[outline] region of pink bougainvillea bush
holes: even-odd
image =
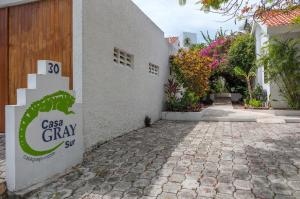
[[[214,70],[218,68],[222,65],[226,64],[228,59],[227,58],[228,51],[232,40],[231,37],[227,36],[228,37],[220,37],[218,38],[214,41],[210,43],[207,47],[202,49],[200,52],[200,56],[204,57],[208,57],[212,60],[209,66],[212,70]]]

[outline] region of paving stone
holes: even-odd
[[[181,183],[182,187],[182,188],[187,189],[197,189],[199,186],[199,182],[196,180],[191,179],[187,179]]]
[[[266,177],[254,176],[252,176],[251,183],[252,183],[254,187],[269,187],[270,183]]]
[[[156,176],[156,172],[152,171],[148,170],[150,171],[147,171],[143,172],[140,176],[140,178],[151,179],[155,177]]]
[[[232,183],[233,181],[233,177],[231,172],[227,172],[223,173],[219,173],[219,175],[217,177],[217,181],[221,183]]]
[[[144,194],[148,196],[151,196],[156,197],[160,194],[162,193],[162,189],[161,186],[156,185],[152,185],[147,187],[144,189]]]
[[[234,199],[233,195],[227,194],[218,193],[216,196],[216,199]]]
[[[298,199],[296,197],[283,195],[282,195],[279,194],[275,196],[275,199]]]
[[[123,193],[118,191],[112,191],[110,192],[109,192],[105,195],[101,198],[103,199],[119,199],[123,197]]]
[[[168,193],[164,192],[157,197],[159,199],[177,199],[177,195],[173,193]]]
[[[184,181],[185,179],[185,175],[181,174],[177,174],[175,173],[169,177],[169,181],[172,182],[176,182],[180,183]]]
[[[176,193],[181,189],[181,185],[179,183],[169,182],[163,185],[163,191],[166,192],[172,193]]]
[[[235,180],[234,183],[233,183],[236,189],[245,190],[250,190],[254,187],[253,186],[250,181],[240,180]]]
[[[133,188],[131,188],[124,192],[124,196],[129,197],[135,197],[139,198],[143,196],[143,189],[139,188],[131,187]]]
[[[272,184],[271,187],[273,192],[277,194],[284,195],[292,195],[292,191],[290,187],[289,188],[286,184],[280,183],[274,183],[276,184]]]
[[[193,190],[183,189],[179,191],[177,195],[177,198],[180,199],[192,199],[196,198],[197,195],[195,191]]]
[[[251,191],[243,190],[238,190],[234,193],[234,197],[237,199],[253,199],[255,198],[253,194],[252,195]]]
[[[215,189],[213,188],[215,187],[201,186],[197,189],[197,192],[198,196],[205,197],[215,197],[216,193]]]
[[[300,191],[295,191],[293,194],[294,197],[299,198],[300,198]]]
[[[290,181],[288,182],[289,188],[290,186],[293,190],[300,191],[300,181]]]
[[[69,198],[76,199],[84,196],[88,199],[101,198],[146,198],[150,199],[159,198],[170,199],[179,197],[184,198],[194,197],[193,192],[197,194],[196,198],[216,198],[221,199],[234,198],[254,198],[254,193],[257,198],[300,198],[299,182],[300,178],[300,145],[300,130],[300,124],[270,124],[237,122],[233,123],[221,122],[189,122],[159,121],[150,128],[140,129],[111,140],[99,146],[93,151],[86,154],[83,164],[78,166],[76,170],[54,182],[32,193],[28,198],[37,199],[37,194],[42,198],[50,198],[63,189],[72,190]],[[0,179],[6,175],[1,170],[5,166],[1,158],[1,147],[0,150]]]
[[[283,175],[274,173],[270,175],[269,174],[268,178],[271,183],[285,183],[287,181],[284,177]]]
[[[201,185],[206,186],[212,186],[216,185],[217,181],[217,179],[213,177],[209,177],[203,176],[205,177],[202,177],[200,181],[201,183]]]
[[[122,182],[118,182],[118,183],[114,185],[113,189],[119,191],[125,191],[129,189],[132,185],[130,182],[126,182],[124,181]]]
[[[98,185],[93,189],[98,193],[102,195],[106,194],[107,193],[112,190],[113,186],[112,188],[112,185],[105,183]]]
[[[253,190],[254,195],[258,198],[268,199],[272,199],[274,197],[274,193],[270,188],[262,187],[255,187]]]
[[[233,195],[234,191],[235,191],[235,187],[231,184],[223,183],[218,183],[216,187],[217,192],[219,193]]]
[[[133,185],[134,187],[143,188],[149,185],[150,184],[150,180],[146,179],[139,179],[133,183]]]

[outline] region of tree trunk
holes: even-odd
[[[248,89],[250,100],[252,99],[252,91],[251,82],[249,78],[247,78],[247,83]]]

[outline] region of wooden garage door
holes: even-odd
[[[5,106],[8,102],[8,92],[7,94],[8,88],[8,38],[8,10],[9,9],[5,8],[4,9],[0,9],[0,132],[4,132],[4,123],[5,117],[4,119],[5,111]]]
[[[41,0],[41,1],[8,8],[8,79],[8,104],[16,104],[16,88],[27,88],[27,74],[32,73],[36,73],[37,65],[37,60],[42,59],[53,60],[62,62],[63,70],[63,76],[70,76],[70,84],[72,84],[72,0]],[[1,121],[1,126],[3,126],[3,121]]]

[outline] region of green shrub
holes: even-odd
[[[290,107],[296,109],[300,109],[300,60],[299,49],[300,41],[296,39],[290,39],[283,41],[274,38],[273,37],[265,48],[260,60],[259,61],[260,64],[263,65],[269,81],[273,81],[279,87],[280,91],[283,96],[287,101]]]
[[[255,108],[262,107],[263,103],[262,101],[255,99],[251,99],[250,98],[249,103],[250,106]]]
[[[253,98],[254,98],[263,102],[266,102],[267,100],[267,92],[263,89],[261,85],[257,85],[254,90],[253,93]]]
[[[229,60],[229,64],[233,67],[240,67],[244,72],[249,73],[251,69],[255,64],[256,59],[255,46],[255,41],[254,37],[250,34],[242,34],[237,36],[230,47],[228,54]]]
[[[189,91],[187,90],[184,94],[182,98],[181,99],[180,104],[185,108],[191,108],[196,107],[200,100],[200,98],[195,92]]]

